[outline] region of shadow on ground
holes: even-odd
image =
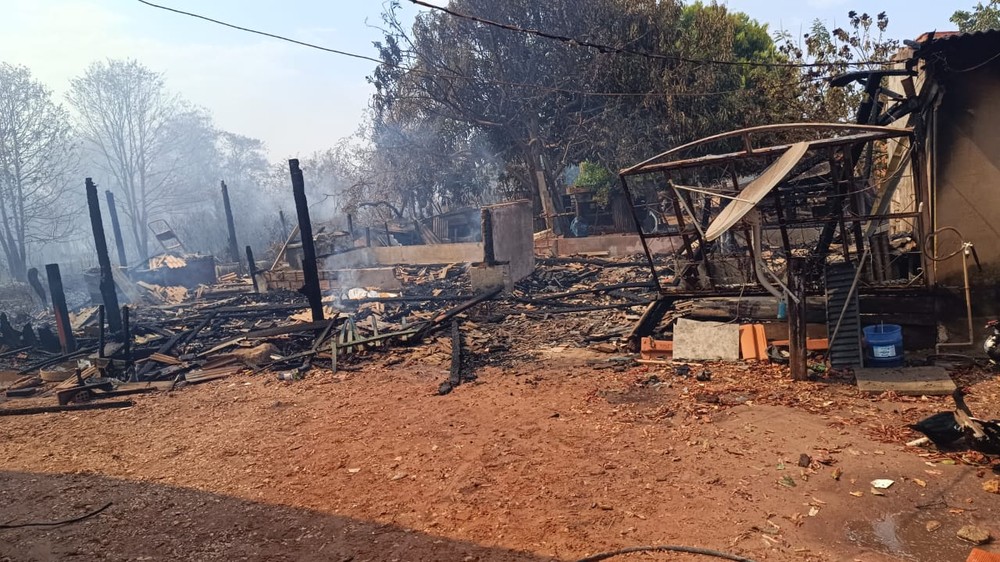
[[[357,562],[399,560],[537,561],[549,559],[530,554],[448,539],[398,527],[302,509],[259,503],[205,492],[155,483],[114,479],[92,474],[46,474],[2,471],[0,475],[0,524],[58,521],[88,513],[112,501],[110,508],[82,521],[56,527],[30,527],[0,530],[0,560],[21,561],[75,560],[220,560]]]

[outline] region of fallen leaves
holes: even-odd
[[[974,544],[984,544],[990,541],[992,538],[988,530],[974,525],[967,525],[960,528],[957,533],[958,537]]]
[[[983,483],[982,487],[985,492],[995,494],[1000,494],[1000,479],[994,478]]]

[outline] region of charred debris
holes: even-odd
[[[292,381],[316,371],[346,372],[367,361],[390,365],[418,360],[441,366],[441,395],[472,378],[480,367],[529,360],[540,348],[589,347],[612,356],[593,365],[618,369],[635,362],[683,370],[685,361],[721,359],[787,363],[795,380],[830,371],[854,372],[874,391],[950,394],[956,387],[943,369],[923,379],[885,382],[880,376],[905,366],[904,351],[933,349],[930,364],[953,348],[964,351],[976,341],[971,284],[980,263],[974,244],[943,219],[951,215],[936,166],[943,150],[935,144],[936,112],[944,95],[941,85],[953,78],[939,62],[962,41],[927,38],[894,68],[843,75],[834,85],[858,84],[865,96],[854,123],[790,123],[747,128],[691,142],[619,171],[620,198],[611,223],[631,225],[630,233],[577,228],[568,236],[532,232],[537,215],[531,200],[453,211],[427,222],[357,227],[349,216],[346,231],[311,224],[304,186],[306,179],[296,160],[288,162],[297,222],[266,260],[255,260],[252,247],[240,253],[226,184],[221,185],[227,215],[229,264],[219,265],[214,257],[191,254],[164,220],[149,225],[164,253],[127,268],[112,194],[106,194],[120,266],[111,266],[96,186],[87,179],[88,200],[100,267],[86,275],[93,305],[69,314],[56,263],[47,267],[48,292],[34,273],[32,286],[47,310],[19,329],[0,314],[0,366],[7,371],[7,397],[54,396],[58,403],[35,408],[115,407],[129,404],[121,396],[213,380],[249,370]],[[565,207],[582,218],[579,192],[569,188]],[[959,311],[947,326],[942,310]],[[955,336],[940,338],[945,327]]]
[[[475,211],[483,233],[463,242],[404,246],[387,244],[395,237],[389,228],[373,237],[370,229],[312,235],[302,171],[293,160],[289,165],[299,221],[271,262],[254,261],[248,246],[246,266],[217,265],[215,257],[190,254],[165,221],[150,225],[164,252],[132,267],[111,265],[95,183],[86,180],[99,267],[85,275],[92,304],[70,312],[57,263],[46,267],[48,286],[35,300],[45,299],[42,312],[17,314],[23,326],[16,330],[6,314],[0,315],[0,367],[4,374],[6,404],[0,414],[11,415],[130,406],[130,394],[168,390],[251,371],[290,381],[321,371],[335,374],[355,370],[366,360],[391,365],[412,360],[439,362],[442,370],[441,394],[474,377],[477,368],[527,358],[539,341],[578,346],[618,341],[655,293],[644,263],[633,258],[535,258],[530,228],[511,234],[513,225],[531,224],[530,204],[502,204]],[[35,398],[23,408],[13,399]],[[120,256],[125,252],[116,234]]]

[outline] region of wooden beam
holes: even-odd
[[[808,371],[806,349],[806,319],[805,278],[806,258],[792,257],[788,261],[788,285],[791,293],[788,304],[789,347],[791,374],[794,380],[806,380]]]

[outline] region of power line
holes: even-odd
[[[998,58],[1000,58],[1000,51],[984,61],[969,67],[960,69],[954,69],[949,66],[945,60],[945,65],[948,70],[955,73],[964,73],[973,71],[978,69],[992,62]]]
[[[864,66],[874,64],[889,64],[885,61],[865,61],[834,63],[780,63],[757,61],[732,61],[713,59],[696,59],[673,55],[666,55],[612,46],[534,29],[521,27],[491,20],[459,12],[446,7],[437,6],[421,0],[409,0],[411,3],[439,11],[458,18],[519,33],[532,35],[590,48],[595,49],[603,53],[612,53],[636,56],[657,60],[705,65],[744,66],[759,67],[798,68],[842,66]]]
[[[381,60],[369,56],[352,53],[336,49],[325,47],[275,34],[239,26],[197,14],[153,3],[146,0],[137,0],[141,3],[156,8],[200,19],[224,26],[242,31],[269,37],[280,40],[323,51],[349,57],[384,64]]]
[[[708,97],[746,92],[749,88],[738,88],[727,90],[700,92],[605,92],[578,90],[536,84],[473,78],[456,73],[447,75],[434,73],[389,62],[369,56],[331,48],[272,33],[237,25],[202,15],[161,5],[145,0],[136,0],[142,4],[174,13],[199,19],[230,28],[279,40],[337,55],[373,62],[380,66],[401,70],[405,72],[431,78],[454,79],[472,81],[480,83],[541,90],[553,93],[561,93],[597,97],[673,97],[677,98]],[[780,87],[790,87],[803,84],[816,78],[805,78],[797,81],[781,84]]]

